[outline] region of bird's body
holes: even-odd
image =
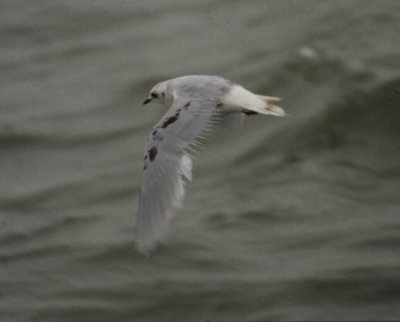
[[[243,115],[262,114],[280,116],[286,115],[283,109],[273,104],[280,98],[256,95],[240,86],[218,76],[194,75],[192,76],[184,76],[159,83],[153,87],[145,104],[153,100],[157,100],[169,108],[165,115],[155,126],[147,141],[145,149],[145,161],[143,172],[137,229],[137,243],[140,251],[146,253],[154,247],[164,236],[167,228],[169,219],[177,208],[181,205],[184,194],[184,183],[192,180],[192,160],[189,151],[191,146],[196,145],[196,139],[222,119],[236,115],[241,119]]]

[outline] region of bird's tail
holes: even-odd
[[[224,104],[223,106],[229,110],[236,112],[242,112],[249,115],[256,113],[267,115],[282,116],[286,115],[285,111],[280,107],[274,104],[281,99],[277,97],[258,95],[253,93],[238,85],[234,85],[227,95],[224,98],[222,102]]]
[[[286,115],[286,113],[282,108],[277,105],[274,104],[282,99],[279,98],[279,97],[256,95],[265,103],[264,110],[265,108],[265,113],[262,114],[268,114],[281,117]]]

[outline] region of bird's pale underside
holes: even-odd
[[[245,115],[260,114],[279,116],[285,116],[284,110],[275,104],[280,98],[253,94],[241,86],[217,76],[196,75],[181,77],[162,82],[154,86],[144,104],[154,100],[170,108],[153,129],[146,142],[139,211],[137,223],[137,244],[140,252],[147,253],[157,245],[163,238],[167,230],[169,221],[177,209],[181,206],[185,191],[184,187],[186,183],[192,179],[192,163],[191,152],[198,144],[197,140],[203,136],[213,127],[225,120],[240,121]]]

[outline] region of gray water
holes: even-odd
[[[400,320],[400,1],[206,1],[2,0],[0,10],[0,321],[33,321],[234,320]],[[164,111],[160,105],[140,106],[152,86],[158,81],[186,74],[219,74],[256,92],[281,97],[289,118],[250,116],[238,132],[216,134],[195,162],[194,181],[188,187],[184,207],[177,213],[164,244],[148,257],[138,255],[133,243],[145,139]]]

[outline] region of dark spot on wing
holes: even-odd
[[[259,113],[252,111],[250,111],[246,110],[248,111],[243,111],[244,114],[248,116],[252,115],[259,114]]]
[[[163,123],[161,126],[161,128],[166,128],[171,124],[177,121],[181,112],[181,108],[179,108],[175,114],[175,115],[172,116],[167,118]]]
[[[161,127],[162,128],[166,128],[171,124],[178,120],[179,114],[175,114],[174,116],[170,117],[167,118],[163,123]]]
[[[189,101],[181,108],[179,108],[175,114],[176,115],[172,115],[174,116],[169,117],[162,123],[161,128],[166,128],[171,124],[175,122],[179,119],[179,116],[183,107],[186,110],[190,105],[192,103]]]
[[[153,136],[156,136],[157,134],[157,129],[155,129],[152,133]]]
[[[157,148],[154,145],[148,152],[149,158],[151,162],[154,161],[155,158],[158,152]]]
[[[145,163],[143,167],[143,170],[146,170],[147,168],[147,164]]]
[[[220,107],[224,106],[223,105],[223,103],[219,103],[215,106]]]

